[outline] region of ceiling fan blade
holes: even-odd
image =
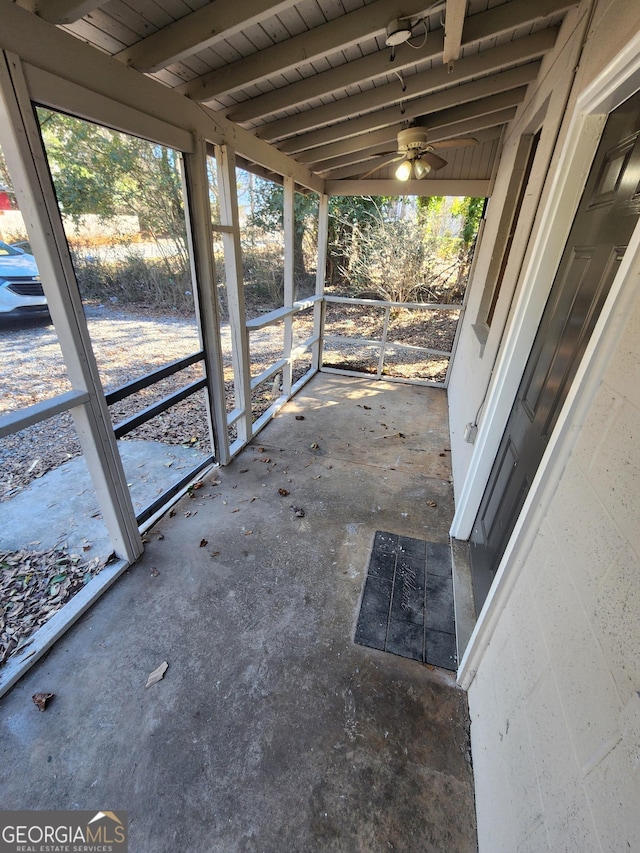
[[[376,172],[388,165],[399,160],[404,159],[404,155],[393,158],[384,162],[379,164],[369,171],[360,177],[359,180],[363,180],[369,177]]]
[[[427,162],[431,167],[431,169],[435,171],[440,169],[447,165],[447,161],[442,158],[438,155],[431,151],[424,151],[421,155],[421,159]]]
[[[430,147],[437,149],[450,149],[475,145],[479,144],[477,139],[473,137],[461,137],[461,138],[431,142]]]

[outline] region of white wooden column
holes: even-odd
[[[212,430],[217,462],[223,465],[229,462],[229,447],[225,400],[224,374],[220,336],[220,314],[215,272],[207,165],[207,146],[205,138],[197,137],[194,154],[185,154],[186,187],[188,203],[185,208],[187,218],[192,276],[197,285],[196,294],[200,323],[200,331],[205,357],[210,405],[209,422]]]
[[[284,177],[284,186],[283,214],[284,234],[284,307],[292,308],[294,300],[294,258],[295,204],[295,183],[293,178]],[[293,345],[293,318],[290,313],[284,320],[284,348],[283,357],[287,362],[283,369],[283,385],[282,394],[287,400],[291,396],[292,378],[292,367],[291,356]]]
[[[70,409],[112,546],[118,556],[132,563],[142,552],[142,544],[86,324],[82,305],[53,186],[50,177],[45,153],[18,57],[3,52],[0,56],[0,141],[13,181],[30,240],[34,248],[51,316],[55,325],[69,380],[74,391],[88,393],[88,401]]]
[[[232,355],[234,375],[235,405],[243,414],[236,420],[238,440],[241,444],[248,442],[253,435],[252,426],[249,343],[246,325],[246,318],[237,192],[235,151],[225,144],[216,148],[220,202],[220,211],[225,262],[226,283],[232,345]]]
[[[328,217],[329,195],[321,194],[319,201],[318,227],[317,265],[316,276],[316,296],[323,297],[325,289],[326,265],[328,246]],[[320,369],[322,362],[325,304],[323,300],[318,300],[314,306],[314,335],[318,340],[313,344],[312,357],[312,368],[316,370]]]

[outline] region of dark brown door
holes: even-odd
[[[474,525],[470,542],[476,602],[478,613],[486,597],[563,404],[616,273],[637,220],[640,203],[640,93],[637,93],[609,116],[547,303]]]

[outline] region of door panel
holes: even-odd
[[[638,188],[640,184],[640,92],[609,116],[537,333],[473,528],[471,552],[477,609],[481,608],[525,500],[531,484],[615,276],[638,217]]]

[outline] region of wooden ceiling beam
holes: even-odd
[[[271,0],[245,0],[232,4],[225,0],[213,0],[209,4],[185,16],[116,54],[116,58],[125,64],[138,70],[149,73],[157,71],[219,41],[273,16],[295,4],[296,0],[285,0],[275,3]]]
[[[397,17],[420,16],[425,10],[425,0],[377,0],[377,1],[235,62],[213,71],[197,79],[177,87],[178,91],[197,101],[211,100],[222,93],[234,91],[250,83],[254,84],[271,76],[351,46],[385,31],[390,20]]]
[[[463,27],[465,19],[467,0],[447,0],[446,4],[445,19],[445,34],[444,39],[443,62],[444,66],[450,66],[460,57],[462,42]]]
[[[444,30],[440,28],[430,31],[425,48],[419,52],[405,44],[396,47],[395,60],[391,61],[391,53],[386,51],[371,54],[241,103],[229,110],[226,116],[235,122],[240,123],[263,117],[336,91],[395,72],[419,62],[424,63],[441,55],[444,49]],[[576,4],[576,0],[540,0],[534,4],[529,0],[513,0],[505,6],[499,6],[466,19],[463,31],[463,46],[467,46],[505,31],[533,23],[540,18],[567,10]]]
[[[360,151],[389,143],[395,141],[399,131],[405,127],[406,123],[397,123],[366,134],[340,140],[336,142],[305,150],[296,155],[296,161],[307,164],[315,163],[316,165],[336,158],[357,155]]]
[[[33,11],[40,17],[51,23],[58,24],[70,24],[82,18],[86,15],[93,11],[101,4],[101,0],[37,0],[33,1],[28,6]]]
[[[123,131],[137,133],[146,116],[152,119],[153,133],[161,121],[165,122],[193,136],[200,136],[215,144],[228,144],[247,158],[285,176],[293,177],[296,182],[317,192],[323,192],[323,182],[302,165],[221,116],[186,99],[156,81],[125,66],[61,29],[51,25],[7,0],[0,0],[0,19],[4,22],[0,32],[0,49],[15,53],[25,64],[25,75],[29,75],[28,63],[44,73],[56,75],[61,79],[59,85],[52,84],[48,89],[54,93],[54,99],[46,102],[35,87],[30,88],[35,101],[49,107],[73,114],[76,109],[66,101],[66,82],[82,87],[87,110],[85,117],[89,120],[108,125],[113,123]],[[114,112],[103,113],[104,98],[113,100],[113,109],[121,116],[114,121]],[[139,114],[133,129],[128,127],[127,115],[130,109]],[[92,99],[91,92],[99,96]]]
[[[306,150],[296,155],[296,160],[307,165],[315,170],[322,170],[325,163],[340,158],[344,158],[344,163],[352,162],[346,158],[353,156],[359,156],[361,152],[382,144],[396,141],[397,132],[406,127],[406,122],[388,126],[381,130],[338,141],[338,142]],[[449,124],[445,130],[435,130],[430,134],[430,138],[439,141],[445,138],[474,135],[476,130],[508,122],[512,119],[516,108],[510,108],[500,112],[463,119],[453,124]]]
[[[487,197],[491,190],[491,182],[487,180],[463,180],[430,178],[425,180],[415,180],[404,182],[400,182],[396,180],[378,180],[369,178],[364,180],[326,181],[325,186],[325,192],[331,196],[397,196],[401,195],[430,196],[467,196],[479,198]]]
[[[482,75],[499,72],[506,68],[541,56],[554,45],[558,28],[550,28],[525,37],[462,59],[456,63],[452,73],[443,65],[406,78],[402,87],[399,80],[355,95],[263,125],[255,132],[258,137],[271,141],[277,140],[342,121],[353,115],[368,113],[401,102],[406,103],[417,97],[423,96],[445,87],[455,96],[458,86]]]
[[[479,113],[483,103],[491,96],[500,95],[504,100],[496,109],[502,109],[519,103],[524,96],[527,84],[537,76],[541,62],[537,61],[524,66],[473,82],[460,85],[453,90],[446,90],[344,122],[290,138],[278,145],[279,150],[289,153],[293,153],[381,128],[387,125],[410,121],[419,117],[449,109],[455,105],[473,101],[479,101],[478,109],[474,112]]]
[[[487,115],[518,106],[522,101],[526,93],[526,85],[519,88],[500,93],[480,100],[462,104],[437,112],[433,112],[426,116],[418,116],[410,117],[403,123],[406,127],[410,124],[418,124],[425,127],[430,131],[436,128],[448,126],[465,120]],[[296,153],[289,150],[292,140],[288,140],[278,148],[285,153]],[[306,135],[313,137],[325,131],[319,131]],[[366,133],[366,128],[356,133]]]

